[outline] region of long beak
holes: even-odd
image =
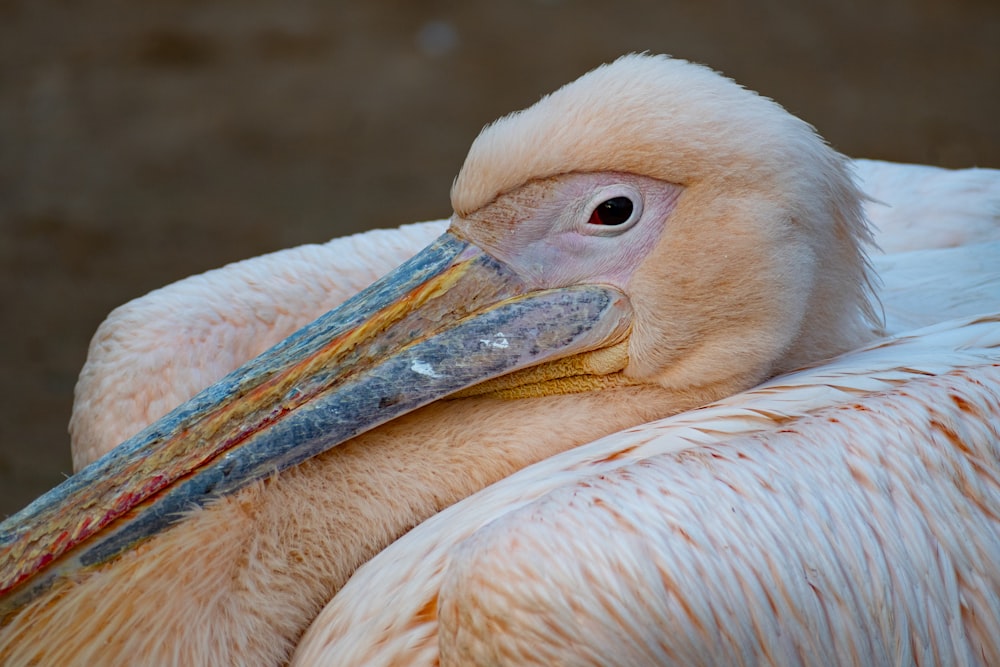
[[[104,563],[181,519],[186,511],[307,459],[394,418],[467,387],[516,370],[619,343],[626,337],[632,314],[627,298],[615,288],[591,285],[532,291],[508,268],[474,246],[447,232],[415,257],[350,300],[221,380],[0,524],[0,619],[76,571]]]

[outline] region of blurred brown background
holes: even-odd
[[[593,0],[282,2],[215,0],[68,2],[0,0],[0,378],[0,517],[15,510],[70,472],[66,428],[74,384],[90,335],[112,307],[170,281],[248,256],[370,228],[449,215],[448,189],[469,144],[484,123],[523,106],[594,66],[629,51],[664,52],[706,63],[772,98],[815,125],[840,150],[851,155],[943,165],[1000,167],[1000,4],[994,0],[818,0],[695,1]]]

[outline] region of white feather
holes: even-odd
[[[996,415],[1000,413],[1000,314],[951,321],[880,342],[817,367],[786,375],[712,405],[622,432],[531,466],[431,518],[362,567],[326,608],[303,639],[293,665],[343,665],[433,664],[438,657],[437,612],[446,602],[437,598],[447,577],[488,576],[488,567],[536,567],[532,577],[497,571],[491,580],[510,586],[509,597],[490,601],[482,608],[509,610],[513,620],[522,596],[571,596],[583,607],[604,595],[642,610],[656,602],[612,565],[603,572],[602,581],[559,581],[559,567],[588,566],[604,548],[606,560],[656,557],[669,564],[675,551],[686,551],[686,568],[703,568],[704,576],[677,576],[678,593],[693,605],[744,604],[741,620],[768,624],[768,633],[795,632],[792,642],[809,643],[819,631],[838,634],[824,650],[837,651],[838,642],[856,641],[857,664],[883,664],[867,642],[881,641],[870,625],[888,618],[897,634],[910,624],[958,623],[954,613],[934,616],[925,599],[892,601],[892,605],[863,607],[867,615],[857,616],[858,600],[840,610],[809,605],[800,586],[790,606],[813,615],[796,630],[786,624],[791,620],[750,600],[727,597],[761,584],[746,552],[759,559],[772,552],[775,539],[800,540],[804,552],[786,553],[768,569],[767,589],[776,596],[809,571],[809,558],[825,559],[818,575],[840,577],[826,583],[830,595],[852,596],[855,589],[884,589],[902,595],[934,574],[927,568],[964,564],[980,614],[953,648],[921,646],[932,655],[968,657],[977,644],[1000,635],[1000,575],[993,565],[1000,557],[1000,454]],[[645,519],[610,533],[585,529],[596,499],[604,494],[644,494],[641,502],[691,516],[681,529],[690,536],[709,518],[719,522],[712,531],[732,530],[730,548],[707,552],[692,549],[674,524]],[[906,542],[882,550],[876,535],[858,536],[854,530],[877,510],[889,522],[895,512],[909,512],[908,521],[953,527],[975,543],[974,559],[964,559],[961,541],[943,544],[920,538],[909,558],[888,569],[872,570],[871,558],[891,561],[907,552]],[[950,418],[971,451],[953,447],[937,453],[941,460],[926,462],[941,442],[926,425],[933,416],[956,406],[948,392],[977,394],[981,419]],[[749,633],[718,649],[745,662],[713,662],[711,651],[701,655],[704,664],[751,664],[768,645]],[[730,478],[761,528],[728,520],[718,481]],[[698,637],[679,634],[677,626],[650,619],[642,632],[654,632],[659,642],[677,641],[663,650],[682,650]],[[479,641],[515,642],[524,635],[523,651],[544,650],[534,636],[489,626]],[[535,620],[554,632],[569,632],[579,618],[538,607]],[[831,476],[835,460],[842,470],[853,461],[866,461],[864,475],[881,479],[869,485]],[[716,615],[710,632],[724,632],[733,616]],[[812,484],[820,507],[797,505]],[[882,467],[890,451],[911,468]],[[979,305],[995,307],[1000,299],[1000,283],[995,283],[992,299]],[[806,524],[825,534],[823,543],[801,530]],[[805,655],[803,664],[827,664],[819,654]],[[502,548],[477,549],[489,539],[505,541]],[[725,574],[729,579],[724,595],[713,585]],[[488,526],[500,536],[476,537],[477,531]],[[608,651],[624,651],[631,641],[606,646]],[[932,585],[946,588],[952,579],[938,577]],[[530,664],[524,652],[508,664]],[[882,647],[904,663],[907,654]],[[831,524],[816,526],[819,511]],[[897,486],[913,483],[906,497]],[[962,496],[972,483],[976,495]],[[675,664],[695,664],[681,656]],[[560,541],[558,554],[547,550]],[[581,493],[592,500],[574,502]]]

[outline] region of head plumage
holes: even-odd
[[[450,192],[455,212],[464,216],[530,180],[571,172],[616,171],[640,174],[682,184],[718,170],[735,170],[767,160],[786,164],[796,151],[834,154],[806,123],[784,111],[778,104],[703,66],[665,56],[632,54],[600,67],[548,95],[529,108],[504,117],[484,128],[473,144]]]

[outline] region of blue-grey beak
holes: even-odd
[[[467,387],[516,370],[619,343],[627,336],[632,314],[627,298],[613,287],[588,285],[531,291],[512,270],[469,243],[447,232],[415,257],[350,300],[221,380],[0,524],[0,617],[5,616],[65,577],[108,561],[181,519],[184,512],[300,462],[401,415]]]

